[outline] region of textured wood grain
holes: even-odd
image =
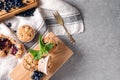
[[[48,33],[50,34],[46,35],[55,39],[56,42],[57,40],[58,45],[59,46],[57,46],[55,51],[51,53],[52,55],[51,54],[51,59],[50,59],[52,62],[52,66],[48,71],[48,75],[46,75],[41,79],[44,80],[49,80],[61,66],[73,55],[73,52],[59,39],[52,33]],[[10,76],[12,80],[32,80],[30,79],[33,72],[31,72],[25,69],[21,63],[19,64],[11,71]],[[34,49],[39,49],[39,48],[38,44]]]

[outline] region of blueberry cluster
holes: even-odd
[[[32,9],[27,10],[23,12],[16,15],[17,16],[27,17],[34,16],[33,14],[36,8],[32,8]]]
[[[1,0],[0,2],[0,10],[2,10],[4,6],[4,4]]]
[[[4,9],[7,13],[8,12],[12,9],[14,9],[18,7],[19,8],[25,6],[26,4],[21,1],[23,0],[4,0],[4,2],[0,0],[0,10]]]
[[[42,76],[43,78],[43,73],[39,71],[35,70],[37,71],[34,71],[33,75],[30,77],[34,80],[40,80],[41,78]]]
[[[26,6],[26,4],[21,1],[23,0],[6,0],[2,1],[0,0],[0,12],[2,10],[6,10],[4,11],[8,12],[12,9],[19,8]],[[17,16],[28,17],[33,16],[33,14],[36,8],[31,8],[33,9],[30,9],[21,13],[17,14]],[[29,1],[26,2],[29,3]]]
[[[0,50],[4,49],[4,47],[5,47],[7,42],[9,42],[9,40],[5,38],[0,38]]]

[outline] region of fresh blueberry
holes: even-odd
[[[37,76],[35,76],[34,80],[39,80],[41,79]]]
[[[39,71],[35,70],[32,76],[30,77],[34,80],[40,80],[41,77],[43,77],[43,73]]]
[[[11,27],[12,25],[13,24],[9,23],[8,22],[7,27]]]
[[[43,77],[43,73],[41,72],[39,72],[38,75],[39,77]]]
[[[35,69],[34,73],[38,73],[37,69],[36,71]]]

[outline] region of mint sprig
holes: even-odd
[[[53,44],[51,43],[44,43],[42,39],[42,35],[40,35],[39,38],[39,43],[40,49],[39,50],[35,50],[31,49],[28,51],[31,53],[35,60],[37,60],[41,59],[43,54],[48,54],[49,51],[53,48]]]

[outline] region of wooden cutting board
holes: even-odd
[[[46,75],[40,80],[49,80],[55,73],[59,68],[60,70],[60,68],[73,54],[73,53],[61,40],[52,33],[50,33],[46,35],[50,37],[50,38],[54,38],[55,40],[56,42],[57,40],[58,45],[56,49],[57,50],[53,52],[53,54],[52,59],[51,59],[53,64],[51,68],[48,72],[48,75]],[[31,74],[32,76],[33,72],[31,72],[25,69],[21,63],[19,64],[10,72],[10,76],[12,80],[31,80]],[[38,45],[34,48],[35,50],[39,49],[39,47]]]
[[[24,1],[28,1],[27,0],[23,0],[23,2],[24,2],[28,5],[25,6],[20,8],[13,9],[8,12],[7,12],[3,10],[0,11],[0,21],[2,21],[11,17],[15,16],[17,14],[32,8],[35,7],[37,7],[38,3],[38,1],[36,0],[29,0],[29,3],[27,3]]]

